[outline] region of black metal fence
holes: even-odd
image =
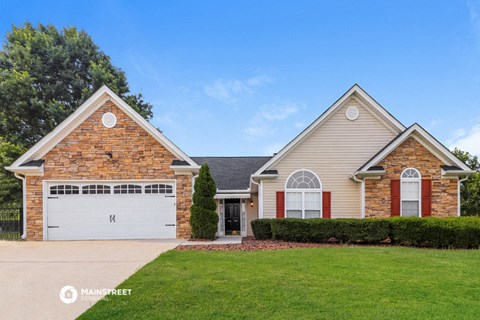
[[[19,240],[22,233],[23,227],[23,211],[21,207],[6,207],[4,208],[0,207],[0,240]]]

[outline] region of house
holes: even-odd
[[[234,234],[251,235],[250,221],[257,218],[369,218],[394,216],[443,217],[460,215],[460,183],[472,171],[418,124],[406,127],[358,86],[354,85],[316,120],[273,157],[190,157],[144,119],[107,87],[102,87],[54,130],[7,168],[23,181],[24,207],[24,235],[29,240],[190,238],[189,211],[192,200],[193,185],[201,164],[208,163],[217,185],[218,235]]]

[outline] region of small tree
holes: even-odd
[[[193,204],[190,209],[191,214],[190,218],[190,222],[192,229],[192,238],[197,239],[207,239],[212,240],[215,238],[215,234],[217,230],[218,218],[216,211],[216,203],[214,199],[216,192],[216,186],[207,164],[203,164],[200,169],[199,175],[195,182],[193,200]]]
[[[455,148],[453,153],[468,166],[473,170],[476,170],[476,172],[470,175],[466,181],[462,183],[461,188],[461,216],[476,216],[480,215],[480,172],[478,172],[480,169],[480,163],[478,157],[475,155],[473,155],[468,152]]]

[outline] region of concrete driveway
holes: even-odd
[[[73,319],[81,314],[97,301],[102,296],[89,289],[113,289],[140,268],[165,251],[175,248],[182,241],[176,240],[144,240],[132,241],[69,241],[47,242],[18,242],[0,241],[0,318],[17,319]],[[62,302],[59,295],[61,290],[64,286],[73,286],[78,294],[76,301],[69,304]],[[66,290],[64,297],[68,300],[74,296],[74,290]]]

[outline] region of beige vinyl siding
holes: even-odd
[[[363,105],[355,99],[351,98],[301,142],[296,145],[292,150],[269,169],[278,169],[279,177],[275,180],[263,182],[264,207],[263,214],[265,218],[274,218],[276,214],[276,191],[283,191],[286,180],[294,171],[301,169],[308,169],[316,173],[320,179],[323,187],[323,191],[330,191],[332,198],[332,218],[361,217],[360,184],[348,179],[354,172],[397,135],[386,127],[374,114],[373,108]],[[346,109],[352,105],[358,107],[360,113],[358,119],[354,121],[348,120],[345,115]]]

